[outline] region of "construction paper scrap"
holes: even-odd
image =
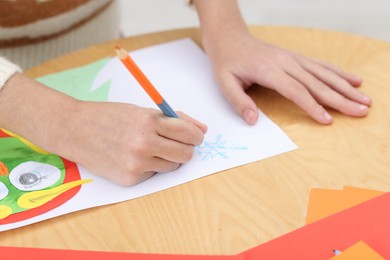
[[[242,253],[246,260],[269,259],[328,259],[334,256],[333,250],[336,249],[342,250],[349,247],[359,241],[365,241],[373,250],[377,252],[385,258],[390,260],[390,238],[390,220],[390,192],[384,194],[320,220],[304,226],[298,229]]]
[[[21,193],[32,192],[31,190],[21,191],[15,188],[9,180],[8,171],[15,175],[14,169],[21,163],[40,161],[44,162],[55,156],[59,164],[52,167],[46,166],[27,169],[23,179],[23,183],[31,182],[31,188],[52,175],[65,177],[57,173],[68,175],[58,156],[47,154],[9,134],[0,131],[0,159],[1,167],[0,181],[6,187],[0,193],[4,198],[0,200],[0,205],[7,206],[0,209],[0,231],[12,229],[79,210],[123,201],[140,197],[188,182],[221,171],[291,151],[298,148],[279,127],[260,111],[259,121],[251,127],[234,111],[229,103],[225,100],[213,78],[211,64],[204,52],[190,39],[183,39],[150,47],[132,52],[133,59],[174,109],[188,114],[209,126],[203,144],[196,147],[193,158],[173,172],[155,175],[151,178],[133,187],[121,187],[95,175],[78,165],[79,179],[92,181],[71,189],[67,193],[78,190],[61,202],[55,198],[56,206],[43,208],[47,204],[31,209],[21,209],[16,202]],[[158,108],[123,66],[117,57],[110,59],[104,59],[95,63],[38,79],[52,87],[69,94],[75,93],[77,99],[129,103],[144,107]],[[35,211],[29,219],[26,214],[21,218],[17,216],[23,211],[26,213]],[[65,87],[69,84],[73,88],[79,91],[70,91]],[[61,185],[63,180],[58,180],[55,185]],[[12,153],[15,157],[9,158]],[[43,173],[46,177],[40,178]]]
[[[84,260],[88,259],[99,260],[129,260],[127,259],[136,260],[156,260],[154,259],[163,260],[245,260],[244,256],[236,255],[232,256],[214,255],[185,255],[163,254],[130,253],[112,252],[85,251],[83,250],[69,250],[51,249],[33,248],[11,247],[0,247],[1,259],[22,259],[26,258],[30,260],[57,259],[55,260]]]
[[[363,199],[364,198],[373,198],[377,196],[381,195],[385,193],[384,191],[368,189],[364,188],[349,186],[344,186],[343,189],[344,193],[351,193],[356,196]]]
[[[346,187],[342,190],[336,190],[313,188],[310,193],[309,203],[307,212],[306,221],[307,224],[318,220],[331,215],[335,213],[363,202],[378,196],[385,192],[352,187]]]
[[[106,58],[90,64],[74,69],[68,70],[58,73],[45,76],[38,79],[41,83],[54,89],[81,100],[98,101],[107,101],[107,97],[111,86],[111,82],[109,81],[102,83],[102,85],[97,88],[93,90],[90,88],[95,78],[98,74],[101,69],[110,61],[110,58]]]
[[[357,242],[357,243],[343,251],[340,254],[335,256],[329,259],[336,260],[355,260],[359,259],[376,260],[382,260],[386,259],[384,258],[370,247],[364,242],[362,241]]]

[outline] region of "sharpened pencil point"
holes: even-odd
[[[127,52],[125,50],[118,46],[115,46],[116,56],[117,54],[118,58],[122,60],[126,58],[127,54]]]

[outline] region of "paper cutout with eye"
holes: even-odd
[[[58,207],[77,194],[81,188],[81,185],[92,180],[81,180],[77,165],[65,159],[37,148],[30,143],[14,135],[0,129],[0,225],[13,223],[28,219],[39,215]]]

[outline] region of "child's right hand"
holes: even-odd
[[[149,178],[157,172],[166,172],[174,170],[182,163],[189,161],[192,157],[194,150],[194,146],[199,145],[203,142],[204,134],[208,129],[205,125],[180,112],[180,118],[170,118],[163,115],[161,111],[154,109],[142,108],[134,105],[114,103],[80,102],[77,109],[62,134],[64,143],[61,153],[66,158],[79,163],[89,170],[118,184],[126,186],[132,186]]]
[[[9,79],[5,86],[0,92],[0,126],[28,140],[45,150],[80,164],[90,171],[121,185],[130,186],[147,179],[156,172],[165,172],[174,170],[181,164],[190,160],[195,146],[202,143],[207,126],[184,114],[180,113],[180,118],[169,118],[163,115],[161,111],[155,109],[143,108],[133,105],[121,103],[95,102],[80,101],[45,86],[22,74],[18,73]]]

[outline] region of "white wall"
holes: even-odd
[[[291,25],[351,32],[368,36],[384,40],[390,41],[390,0],[328,0],[324,1],[314,0],[239,0],[240,6],[243,14],[248,24],[254,24],[265,25],[269,24],[276,25]],[[185,0],[119,0],[121,5],[122,21],[122,30],[126,36],[171,29],[198,26],[198,21],[195,10],[189,7],[185,4]]]

